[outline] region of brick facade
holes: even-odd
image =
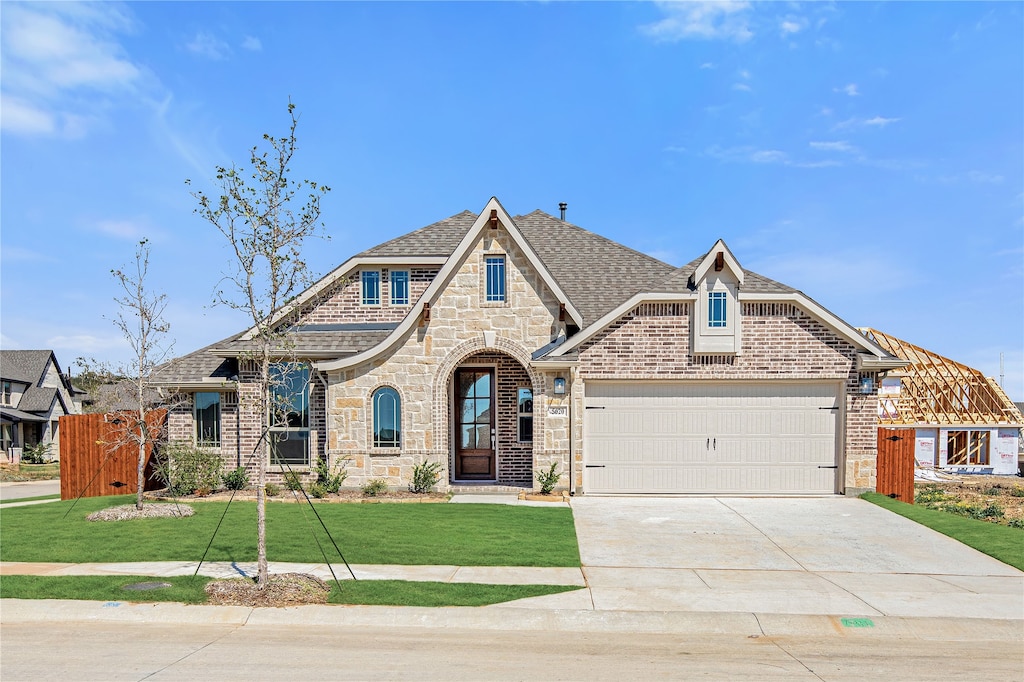
[[[380,305],[362,305],[362,288],[359,271],[345,281],[330,294],[301,316],[299,325],[362,323],[373,322],[396,323],[405,318],[411,308],[437,274],[438,268],[434,267],[426,268],[422,267],[398,268],[369,268],[381,273],[380,294]],[[396,306],[391,304],[391,293],[390,272],[392,269],[409,271],[409,304]]]

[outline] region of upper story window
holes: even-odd
[[[379,448],[397,448],[401,446],[401,401],[398,392],[393,388],[385,386],[378,389],[374,392],[372,400],[373,414],[373,446]]]
[[[728,323],[727,316],[728,293],[724,291],[713,291],[708,293],[708,326],[712,328],[722,328],[726,327]]]
[[[271,366],[271,421],[269,425],[270,455],[270,464],[283,467],[291,466],[308,467],[309,463],[310,417],[309,398],[310,371],[307,366],[293,363],[278,363]]]
[[[517,416],[518,442],[533,442],[533,396],[531,388],[519,388],[517,400]]]
[[[393,271],[390,273],[391,305],[398,306],[408,305],[410,297],[409,290],[409,271]]]
[[[362,305],[380,305],[380,271],[371,270],[365,270],[361,272],[361,283]]]
[[[2,391],[2,396],[0,396],[0,402],[5,405],[11,405],[12,399],[12,382],[4,380],[6,381],[2,381],[2,388],[0,388],[0,391]]]
[[[194,399],[194,410],[196,430],[196,444],[201,447],[220,447],[220,392],[196,392]]]
[[[485,300],[488,302],[504,302],[506,298],[505,259],[503,256],[489,256],[485,258],[486,278],[486,296]]]

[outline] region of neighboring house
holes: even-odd
[[[865,329],[864,333],[888,352],[909,362],[908,366],[883,378],[879,391],[878,424],[883,427],[913,430],[915,439],[915,458],[920,464],[963,473],[1017,474],[1020,427],[1024,426],[1024,417],[994,379],[985,376],[977,370],[877,330]]]
[[[512,218],[495,198],[478,214],[464,212],[354,255],[276,314],[289,339],[281,354],[304,362],[291,368],[288,425],[275,429],[284,439],[271,463],[279,477],[282,461],[303,471],[319,456],[347,466],[349,486],[382,477],[392,486],[408,486],[414,465],[427,459],[443,465],[442,489],[471,485],[534,488],[536,471],[557,464],[562,487],[577,493],[696,493],[831,494],[874,489],[877,397],[873,389],[880,372],[905,365],[801,292],[744,269],[721,240],[690,264],[677,268],[539,211]],[[219,449],[228,466],[249,466],[261,432],[261,416],[252,413],[254,366],[244,358],[252,345],[251,329],[175,360],[161,369],[160,383],[189,397],[169,414],[171,436]]]
[[[51,458],[59,459],[59,417],[66,414],[77,414],[81,391],[73,388],[68,377],[62,373],[53,352],[49,350],[0,350],[0,446],[9,461],[19,461],[24,447],[44,443],[52,443]]]

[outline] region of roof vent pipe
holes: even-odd
[[[560,213],[560,217],[561,221],[565,222],[565,215],[567,207],[567,202],[560,202],[559,205]]]

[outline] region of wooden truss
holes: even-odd
[[[995,425],[1024,426],[1024,417],[997,383],[977,370],[876,330],[865,328],[860,331],[892,355],[910,361],[907,367],[889,373],[888,377],[900,377],[900,393],[888,393],[884,382],[879,397],[879,425]]]

